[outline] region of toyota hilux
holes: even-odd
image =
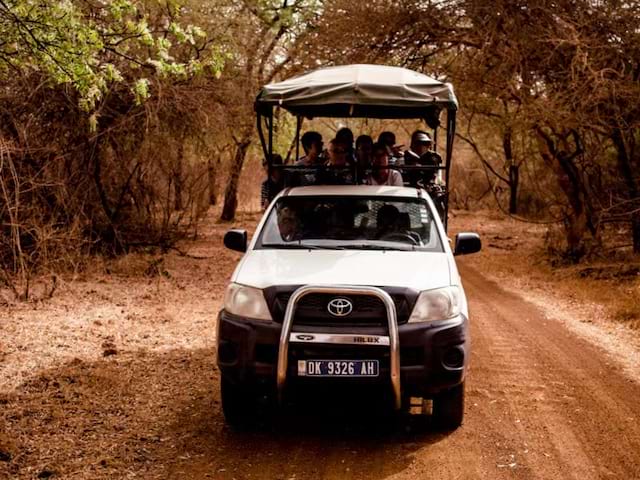
[[[474,233],[457,234],[453,252],[433,202],[423,190],[404,187],[366,186],[312,186],[287,189],[275,199],[265,214],[248,246],[246,230],[230,230],[225,237],[226,247],[246,253],[233,273],[218,320],[218,364],[221,372],[222,408],[230,424],[240,423],[255,412],[261,398],[272,398],[281,403],[290,391],[331,380],[352,383],[377,383],[387,389],[395,409],[406,407],[411,396],[432,399],[433,416],[440,426],[454,429],[463,419],[465,372],[469,356],[468,305],[453,255],[479,251],[480,238]]]
[[[250,242],[244,230],[229,230],[223,240],[227,247],[244,253],[231,279],[217,323],[217,360],[220,371],[222,407],[227,423],[238,424],[254,419],[267,406],[282,407],[296,401],[299,392],[338,388],[344,400],[348,386],[358,391],[370,387],[378,389],[396,411],[407,410],[418,398],[442,428],[456,428],[463,420],[465,375],[469,359],[469,318],[467,301],[453,256],[479,251],[481,241],[476,233],[458,233],[451,246],[447,232],[449,185],[458,103],[451,85],[415,71],[379,65],[347,65],[320,69],[262,87],[256,100],[257,128],[269,173],[280,168],[285,178],[322,177],[302,166],[273,164],[274,134],[288,130],[273,127],[286,112],[296,119],[295,158],[299,158],[300,131],[304,121],[319,118],[347,118],[346,123],[370,118],[422,122],[432,129],[433,153],[440,149],[442,162],[417,161],[385,167],[400,170],[406,186],[329,185],[299,186],[292,182],[270,202]],[[349,177],[359,183],[375,168],[349,163]],[[441,130],[445,133],[444,149],[437,143]],[[414,185],[410,178],[432,179]],[[366,122],[356,124],[368,129]]]

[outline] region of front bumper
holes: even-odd
[[[427,398],[461,383],[464,379],[469,353],[468,319],[462,315],[453,319],[439,322],[403,324],[398,326],[400,349],[400,377],[403,396],[418,396]],[[217,361],[221,372],[229,381],[250,388],[257,387],[276,388],[278,348],[282,326],[280,323],[259,321],[233,315],[222,310],[218,316]],[[380,363],[380,375],[375,379],[337,378],[330,382],[388,383],[390,374],[389,348],[384,346],[323,344],[293,344],[289,345],[289,359],[287,373],[288,384],[293,388],[311,383],[328,382],[326,378],[302,378],[297,376],[296,359],[378,359]],[[294,323],[294,331],[337,334],[388,335],[384,327],[366,327],[358,328],[306,326]]]

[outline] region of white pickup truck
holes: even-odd
[[[281,405],[293,391],[325,384],[339,389],[341,385],[378,385],[395,409],[407,409],[411,397],[433,399],[433,417],[442,428],[451,429],[461,425],[464,409],[464,378],[469,355],[468,310],[464,291],[453,255],[477,252],[481,247],[478,235],[464,232],[456,236],[453,252],[432,200],[425,191],[411,187],[359,186],[314,186],[285,189],[272,201],[248,246],[246,230],[229,230],[224,239],[226,247],[245,253],[232,276],[218,320],[218,365],[221,373],[222,407],[228,424],[238,424],[254,418],[259,403],[267,399]]]
[[[276,196],[267,209],[249,246],[246,231],[232,230],[225,235],[225,246],[245,253],[233,274],[218,321],[218,365],[221,373],[222,407],[228,424],[251,422],[268,406],[290,405],[300,391],[324,391],[335,388],[341,400],[353,386],[356,394],[373,387],[398,411],[409,408],[412,398],[432,399],[431,414],[442,428],[451,429],[461,425],[464,411],[464,380],[469,357],[468,306],[453,255],[477,252],[482,245],[476,233],[458,233],[452,252],[447,234],[449,175],[451,170],[458,103],[451,84],[403,68],[374,65],[347,65],[319,69],[261,88],[256,100],[257,128],[269,170],[282,169],[283,177],[300,178],[308,167],[272,164],[276,120],[288,113],[296,118],[295,158],[299,158],[300,133],[304,122],[318,118],[343,118],[346,124],[367,126],[356,118],[392,119],[396,122],[420,122],[432,130],[433,144],[426,157],[405,155],[405,162],[388,166],[364,162],[350,162],[340,170],[324,171],[337,165],[310,166],[316,182],[324,185],[298,186],[295,181]],[[350,179],[353,184],[383,168],[399,170],[404,187],[353,185],[334,186],[317,178]],[[438,141],[444,131],[444,143]]]

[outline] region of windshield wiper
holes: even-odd
[[[408,245],[406,246],[387,246],[372,244],[345,244],[339,246],[343,249],[357,249],[370,250],[393,251],[410,251],[415,250],[415,246]]]
[[[301,243],[299,240],[298,243],[288,243],[284,244],[276,243],[264,243],[261,245],[262,247],[279,249],[294,249],[317,250],[342,250],[346,248],[341,245],[332,246],[316,245]]]

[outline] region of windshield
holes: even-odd
[[[417,198],[350,196],[293,196],[280,198],[269,214],[256,244],[256,248],[303,248],[399,250],[411,250],[444,252],[435,222],[426,200]]]

